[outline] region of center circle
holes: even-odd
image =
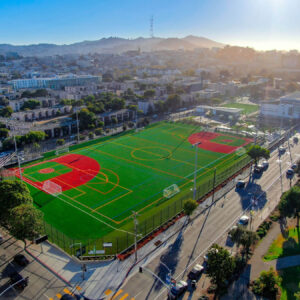
[[[54,168],[45,168],[38,171],[38,172],[42,174],[48,174],[54,172],[55,172]]]
[[[162,160],[166,158],[171,156],[172,154],[171,150],[162,147],[148,146],[150,147],[145,147],[137,148],[131,151],[131,155],[134,159],[148,161]]]

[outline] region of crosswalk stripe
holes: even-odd
[[[72,294],[67,288],[66,288],[65,287],[63,291],[67,294],[73,295]]]
[[[56,296],[60,299],[62,296],[60,293],[57,293]]]
[[[104,292],[105,295],[109,295],[112,291],[109,289]]]
[[[127,293],[121,297],[120,300],[124,300],[125,299],[128,297],[128,293]]]
[[[124,291],[121,289],[110,299],[113,300]]]

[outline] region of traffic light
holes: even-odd
[[[142,267],[139,267],[139,272],[142,273],[143,273],[143,271]]]

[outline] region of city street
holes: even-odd
[[[212,243],[217,242],[217,243],[229,246],[226,232],[234,225],[245,209],[249,207],[253,195],[256,195],[257,200],[257,204],[253,209],[254,214],[253,221],[249,223],[252,229],[256,229],[261,221],[265,218],[276,205],[282,192],[288,189],[290,185],[290,180],[286,178],[285,172],[290,167],[290,155],[288,150],[279,159],[277,150],[271,154],[268,168],[261,177],[255,180],[254,182],[250,181],[245,191],[238,193],[232,189],[227,195],[205,210],[203,214],[186,227],[183,227],[181,231],[171,240],[164,245],[164,251],[150,262],[147,259],[140,264],[149,269],[164,280],[168,271],[164,265],[167,265],[171,270],[172,277],[178,280],[186,280],[186,276],[189,270],[194,264],[203,262],[203,256]],[[122,292],[134,295],[135,300],[144,299],[165,299],[167,295],[165,287],[148,272],[138,273],[135,267],[135,274],[130,277],[122,288]],[[300,144],[291,148],[291,153],[295,160],[299,158],[300,154]],[[283,175],[280,178],[280,169]]]

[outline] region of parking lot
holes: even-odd
[[[64,294],[64,289],[69,288],[65,283],[46,268],[36,261],[28,254],[23,250],[24,246],[23,242],[18,241],[2,232],[3,237],[3,241],[0,246],[0,270],[1,274],[0,281],[0,296],[10,285],[10,274],[17,271],[25,280],[28,276],[28,286],[21,290],[17,288],[11,288],[4,293],[0,298],[3,299],[28,299],[32,300],[37,299],[58,299],[60,294]],[[27,266],[21,266],[14,262],[13,259],[16,254],[23,254],[28,259],[29,263]]]

